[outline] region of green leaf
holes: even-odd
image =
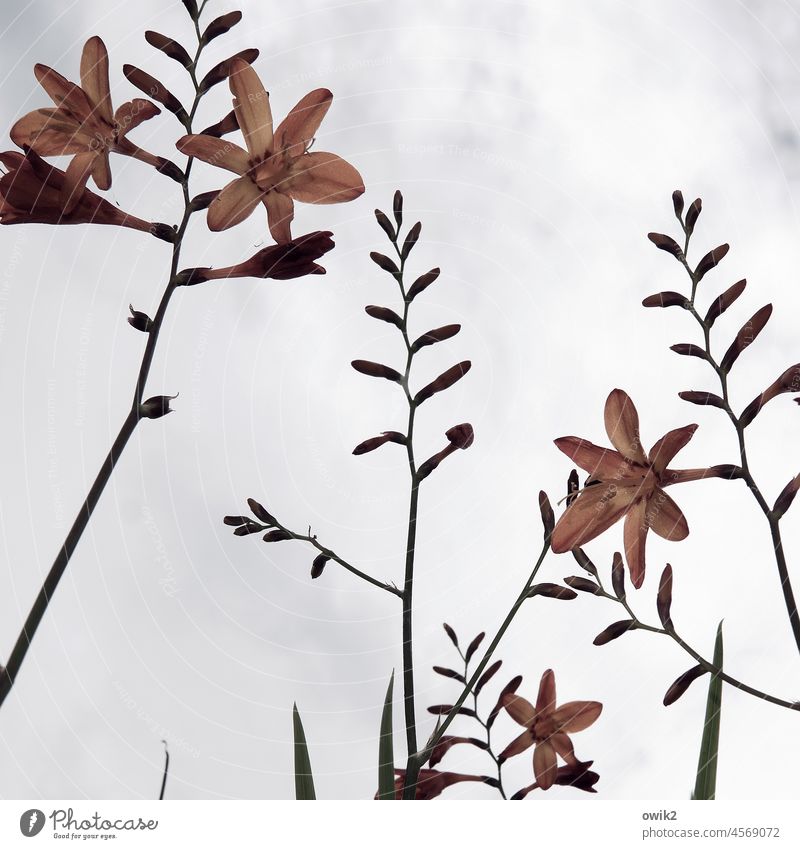
[[[379,747],[378,784],[378,800],[395,800],[394,766],[392,712],[392,706],[394,675],[393,670],[388,687],[384,703],[381,721]]]
[[[718,675],[712,675],[709,687],[704,727],[701,744],[695,788],[691,799],[704,800],[714,800],[716,796],[716,781],[721,712],[722,680]],[[721,670],[723,662],[723,649],[722,622],[720,622],[717,632],[713,660],[714,666]]]
[[[295,760],[295,784],[297,800],[316,800],[312,769],[302,722],[296,704],[293,705],[293,713],[294,744]]]

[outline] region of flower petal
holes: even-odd
[[[563,553],[583,545],[598,536],[610,527],[626,513],[639,496],[639,488],[634,486],[618,486],[614,484],[597,483],[583,490],[560,518],[557,523],[551,539],[553,553]]]
[[[270,191],[264,197],[264,202],[267,208],[269,229],[276,242],[282,243],[291,241],[291,225],[294,215],[294,205],[291,197],[276,191]]]
[[[730,467],[729,466],[682,470],[666,469],[660,476],[660,484],[663,487],[680,483],[701,480],[718,477],[729,478]]]
[[[273,121],[268,95],[254,69],[240,57],[232,61],[229,82],[231,91],[234,95],[233,104],[239,126],[244,136],[246,144],[252,158],[261,160],[272,152],[273,142]]]
[[[635,463],[642,465],[647,465],[648,461],[641,444],[638,413],[630,397],[622,389],[614,389],[609,395],[606,402],[604,415],[606,431],[612,444],[622,455]]]
[[[535,710],[538,716],[551,713],[555,709],[556,695],[556,690],[554,674],[552,669],[547,669],[541,677]]]
[[[552,746],[557,754],[568,764],[574,764],[578,761],[575,756],[572,742],[566,733],[556,733],[551,735],[548,741]]]
[[[327,204],[351,201],[364,193],[364,185],[360,174],[355,168],[336,154],[325,152],[317,152],[303,155],[292,167],[292,173],[286,191],[294,199],[305,203]]]
[[[210,230],[219,231],[227,229],[245,220],[253,211],[262,198],[262,192],[249,177],[243,176],[236,179],[229,183],[211,203],[208,210],[207,223]]]
[[[92,169],[92,178],[99,189],[103,190],[107,190],[111,187],[112,179],[108,154],[104,152],[95,156],[95,160]]]
[[[526,726],[530,726],[536,718],[536,710],[530,702],[523,698],[512,693],[506,693],[501,698],[501,704],[515,721],[521,725]]]
[[[66,170],[65,177],[61,190],[61,202],[64,214],[70,213],[80,201],[87,181],[95,166],[97,154],[91,151],[75,155]]]
[[[535,738],[533,734],[530,730],[526,729],[523,733],[516,738],[502,751],[498,757],[500,760],[504,761],[530,748],[535,742]]]
[[[573,733],[584,730],[594,723],[602,711],[602,704],[595,701],[571,701],[560,706],[552,713],[552,718],[561,732],[568,733]]]
[[[534,772],[537,782],[542,790],[547,790],[554,784],[557,773],[557,761],[556,752],[550,742],[545,741],[537,744],[536,748],[534,752],[533,761]]]
[[[184,154],[198,158],[212,165],[226,169],[241,176],[245,174],[249,168],[249,157],[247,151],[232,142],[206,135],[199,134],[197,135],[185,135],[176,141],[176,147]]]
[[[22,147],[27,145],[43,156],[74,154],[85,151],[88,146],[89,139],[80,131],[81,125],[67,113],[58,109],[49,108],[36,110],[23,116],[11,128],[10,135],[15,144]]]
[[[67,110],[72,116],[81,121],[86,120],[91,113],[92,107],[82,89],[48,66],[41,64],[35,64],[34,73],[38,81],[49,95],[57,107]]]
[[[333,95],[328,89],[321,88],[306,94],[295,106],[275,131],[276,146],[281,149],[289,149],[290,156],[299,156],[304,153],[309,143],[313,138],[331,104]]]
[[[681,428],[671,430],[656,442],[649,453],[649,458],[656,475],[661,475],[678,452],[690,441],[698,426],[694,423]]]
[[[113,121],[119,126],[118,137],[121,138],[145,121],[159,115],[161,111],[153,102],[143,98],[136,98],[123,104],[114,112]]]
[[[673,541],[679,541],[685,539],[689,533],[687,520],[681,510],[671,497],[662,488],[657,488],[654,493],[648,501],[646,519],[648,526],[662,538]]]
[[[620,480],[636,472],[631,463],[616,450],[608,449],[598,446],[587,440],[572,436],[568,436],[554,440],[556,447],[568,456],[579,466],[595,478],[605,481],[613,481]]]
[[[88,97],[94,110],[95,114],[110,124],[113,124],[113,113],[110,95],[108,52],[102,39],[97,36],[93,36],[86,43],[83,49],[80,66],[81,86]]]
[[[644,579],[645,567],[645,546],[648,527],[646,519],[647,499],[639,499],[626,516],[623,536],[625,552],[625,557],[629,567],[631,580],[635,588],[640,588]]]

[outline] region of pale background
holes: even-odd
[[[352,205],[298,209],[294,232],[330,227],[337,236],[326,276],[291,282],[241,280],[184,290],[173,299],[147,394],[180,394],[171,417],[142,424],[121,462],[36,638],[20,679],[0,716],[0,795],[7,797],[155,797],[161,780],[163,737],[172,749],[168,798],[283,798],[292,796],[291,705],[297,699],[305,721],[320,798],[365,798],[375,793],[379,712],[390,671],[399,667],[399,603],[330,565],[318,582],[308,579],[312,553],[301,544],[234,538],[220,520],[254,496],[297,530],[312,525],[321,540],[379,577],[401,581],[408,471],[397,445],[357,459],[351,447],[381,430],[402,428],[404,409],[397,386],[359,376],[347,364],[357,356],[399,363],[397,334],[363,313],[365,303],[396,304],[391,281],[367,259],[384,241],[371,213],[403,188],[409,221],[425,222],[412,270],[442,266],[442,278],[414,306],[416,331],[459,320],[461,335],[419,356],[418,387],[461,358],[474,362],[469,377],[419,412],[420,457],[440,449],[446,427],[468,420],[477,430],[474,447],[449,459],[424,487],[419,532],[416,626],[421,736],[434,726],[424,707],[456,694],[429,666],[455,660],[440,623],[448,620],[465,639],[500,622],[540,549],[539,488],[560,499],[570,465],[550,441],[568,433],[603,442],[602,407],[610,388],[624,387],[639,405],[645,444],[692,420],[702,426],[678,466],[736,461],[735,442],[722,412],[687,406],[676,392],[715,386],[701,363],[675,357],[667,345],[697,339],[694,324],[681,311],[644,311],[643,296],[686,285],[677,264],[646,241],[647,230],[675,231],[669,195],[676,186],[706,203],[695,241],[700,252],[730,240],[732,253],[702,284],[701,305],[745,275],[749,290],[715,329],[718,351],[757,308],[771,300],[777,309],[767,330],[735,368],[732,397],[740,408],[797,359],[800,71],[800,6],[795,2],[543,2],[212,2],[207,19],[239,6],[245,22],[207,52],[213,62],[250,45],[262,48],[257,64],[279,118],[309,89],[326,85],[337,96],[316,145],[342,154],[363,172],[368,192]],[[125,323],[129,303],[152,313],[166,274],[169,247],[132,230],[29,227],[2,229],[0,294],[1,500],[0,657],[5,655],[128,406],[144,339]],[[622,615],[612,603],[584,596],[571,604],[539,599],[524,606],[501,650],[505,668],[488,694],[519,671],[532,698],[543,668],[555,668],[561,700],[598,698],[606,707],[596,725],[575,737],[576,750],[602,774],[599,798],[687,798],[693,784],[707,684],[702,680],[669,710],[660,703],[667,685],[692,662],[669,641],[641,632],[596,649],[594,634]],[[711,481],[674,490],[693,530],[686,543],[648,542],[648,578],[634,604],[652,622],[658,573],[668,559],[675,569],[674,619],[682,633],[710,656],[716,623],[724,617],[730,673],[786,698],[800,698],[800,666],[783,608],[765,522],[742,484]],[[179,1],[4,3],[1,126],[47,101],[31,70],[41,60],[76,80],[82,43],[99,33],[110,47],[115,102],[139,95],[120,74],[123,62],[139,64],[187,96],[182,69],[143,42],[149,27],[191,44],[190,26]],[[796,715],[725,689],[718,794],[724,798],[792,798],[800,747]],[[800,466],[799,411],[787,395],[769,406],[753,427],[752,464],[770,502]],[[176,185],[135,162],[115,157],[111,200],[147,219],[175,221],[181,207]],[[225,265],[248,256],[268,237],[260,212],[240,227],[212,238],[198,215],[185,248],[185,265]],[[167,112],[132,136],[146,148],[169,157],[178,125]],[[490,773],[487,757],[473,749],[450,754],[444,766]],[[617,526],[588,549],[605,570],[622,537]],[[221,85],[205,103],[198,128],[214,122],[231,107]],[[554,581],[578,571],[569,556],[548,559],[541,578]],[[510,791],[531,781],[530,759],[522,755],[507,770]],[[225,174],[199,165],[196,190],[219,188]],[[785,521],[789,559],[800,555],[797,515]],[[492,798],[491,789],[468,784],[448,795]],[[505,716],[496,725],[502,743],[520,730]],[[551,796],[590,797],[556,787]]]

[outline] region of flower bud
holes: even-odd
[[[467,423],[454,426],[447,430],[445,435],[450,443],[456,447],[462,449],[466,449],[470,447],[474,440],[474,433],[472,425]]]
[[[139,407],[139,414],[141,418],[157,419],[173,411],[169,405],[171,401],[178,397],[178,393],[174,396],[154,396],[141,403]]]
[[[129,304],[129,309],[132,315],[127,320],[130,325],[139,331],[147,333],[152,329],[153,323],[151,319],[144,313],[139,311],[134,310],[133,306]]]
[[[684,199],[681,190],[675,190],[672,194],[672,199],[675,215],[680,221],[684,208]]]

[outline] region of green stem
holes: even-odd
[[[506,616],[454,705],[442,723],[429,739],[425,747],[409,760],[406,773],[403,799],[414,799],[419,771],[430,756],[431,751],[447,730],[473,689],[491,659],[494,652],[526,599],[535,578],[550,549],[549,537],[545,542],[531,573],[513,605]]]
[[[140,420],[140,407],[161,329],[173,291],[177,288],[176,279],[183,237],[192,214],[189,193],[189,179],[193,161],[190,157],[181,182],[184,201],[184,212],[174,238],[170,265],[169,278],[153,320],[135,383],[131,407],[40,589],[4,668],[0,668],[0,707],[4,702],[16,681],[35,634],[48,608],[57,587],[72,557],[105,488],[131,436]],[[196,80],[195,65],[202,51],[198,20],[194,20],[198,46],[190,72],[195,90],[194,100],[185,127],[191,133],[191,124],[201,97]]]
[[[649,625],[641,621],[631,607],[626,598],[620,598],[613,594],[606,591],[598,574],[596,579],[604,597],[622,605],[633,623],[636,629],[668,636],[675,642],[700,665],[710,673],[717,676],[730,685],[739,690],[772,704],[800,712],[800,701],[790,701],[773,696],[744,683],[724,672],[711,661],[707,660],[681,637],[673,627],[667,628]]]
[[[403,594],[396,586],[379,580],[364,572],[339,556],[332,550],[321,544],[315,535],[310,533],[310,528],[308,534],[301,534],[293,531],[282,524],[274,518],[274,527],[287,533],[295,540],[309,543],[321,554],[340,565],[349,572],[364,581],[374,586],[401,598]]]
[[[410,306],[403,280],[405,261],[397,241],[399,234],[399,228],[393,244],[400,262],[397,280],[404,303],[401,330],[407,353],[407,358],[402,383],[408,406],[408,418],[406,436],[406,445],[410,479],[409,514],[407,529],[406,551],[402,599],[402,644],[404,700],[404,714],[406,730],[407,756],[409,761],[417,751],[413,649],[413,589],[420,482],[418,478],[413,444],[416,409],[416,404],[409,388],[409,383],[414,354],[408,332],[408,319]]]
[[[497,789],[503,800],[507,800],[507,796],[502,781],[502,763],[499,758],[492,749],[491,740],[491,728],[488,723],[481,719],[478,709],[478,695],[472,687],[470,687],[470,692],[473,698],[473,708],[476,720],[481,726],[484,732],[486,740],[486,751],[493,761],[495,765],[497,773]],[[468,662],[459,648],[458,650],[464,661],[464,679],[469,682]]]
[[[774,516],[770,507],[755,481],[751,471],[746,450],[745,427],[730,405],[728,386],[728,373],[716,360],[711,352],[710,334],[711,328],[703,317],[697,312],[694,301],[699,281],[695,272],[689,265],[686,258],[691,237],[681,220],[685,235],[683,256],[679,259],[691,281],[691,295],[689,310],[703,332],[705,357],[718,376],[722,393],[723,407],[736,432],[743,478],[769,524],[776,564],[785,605],[793,635],[798,651],[800,651],[800,618],[785,557],[779,523],[779,519]]]

